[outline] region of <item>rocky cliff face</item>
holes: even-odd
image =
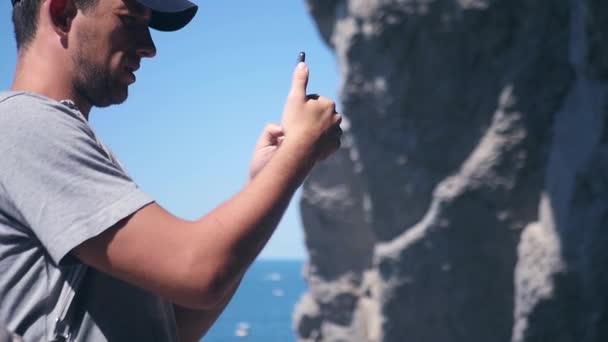
[[[300,341],[385,341],[472,342],[505,341],[608,342],[608,118],[607,114],[608,54],[608,3],[598,0],[306,0],[323,38],[334,49],[341,75],[341,111],[346,117],[343,147],[336,156],[319,166],[304,185],[301,208],[310,260],[304,272],[311,290],[299,302],[293,319]]]

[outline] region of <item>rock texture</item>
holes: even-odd
[[[608,2],[596,0],[307,0],[308,7],[324,40],[334,50],[341,75],[341,111],[346,116],[343,146],[336,156],[319,166],[304,184],[301,209],[310,259],[304,271],[309,287],[294,312],[294,326],[301,341],[481,342],[502,341],[608,342],[608,88]]]

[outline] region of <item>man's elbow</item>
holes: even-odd
[[[216,308],[223,303],[225,298],[232,289],[232,278],[226,268],[219,267],[214,270],[207,270],[205,273],[200,270],[191,269],[187,276],[187,280],[181,284],[189,284],[183,289],[181,299],[175,303],[187,308],[205,310]]]
[[[207,284],[194,284],[186,287],[182,286],[174,297],[173,302],[183,307],[191,309],[203,310],[207,310],[215,308],[221,303],[225,295],[225,291],[217,285]]]

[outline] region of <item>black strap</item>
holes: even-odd
[[[88,267],[84,265],[78,265],[72,274],[70,279],[68,282],[68,292],[61,299],[61,306],[59,314],[55,321],[55,325],[51,342],[65,342],[70,340],[76,328],[79,324],[75,318],[76,307],[75,303],[76,295]]]

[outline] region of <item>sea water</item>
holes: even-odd
[[[292,315],[294,306],[307,288],[302,276],[303,261],[285,260],[259,260],[254,262],[243,279],[239,288],[228,306],[206,335],[201,341],[208,342],[288,342],[296,340],[292,325]]]

